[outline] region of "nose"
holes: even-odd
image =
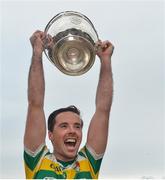
[[[69,126],[68,131],[70,133],[75,133],[75,128],[73,126]]]

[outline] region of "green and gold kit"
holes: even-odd
[[[54,154],[50,153],[46,145],[42,145],[39,149],[35,154],[30,152],[29,150],[25,149],[24,154],[25,170],[26,178],[29,179],[98,179],[98,176],[103,155],[98,156],[87,146],[85,146],[79,151],[75,160],[68,162],[59,161],[55,158]]]

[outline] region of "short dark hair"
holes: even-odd
[[[54,127],[55,121],[56,116],[61,113],[64,112],[70,111],[79,115],[80,117],[80,111],[76,106],[72,105],[69,106],[64,108],[61,108],[54,111],[49,115],[48,120],[48,130],[52,132]],[[83,122],[81,118],[82,127],[83,126]]]

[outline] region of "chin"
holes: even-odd
[[[70,152],[68,152],[67,150],[66,155],[67,158],[72,160],[75,159],[75,158],[77,155],[78,150]]]

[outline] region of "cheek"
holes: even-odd
[[[52,143],[55,144],[53,145],[57,147],[61,146],[62,142],[63,144],[63,136],[60,134],[54,133],[56,134],[53,134]]]
[[[65,136],[65,132],[60,130],[61,131],[56,131],[53,135],[54,142],[55,140],[57,143],[62,140],[63,140],[64,136]]]
[[[80,138],[82,138],[82,131],[78,131],[77,133]]]

